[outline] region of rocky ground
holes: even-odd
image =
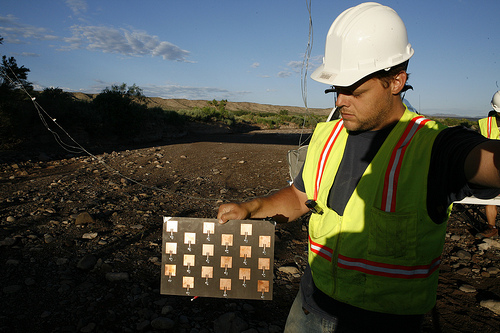
[[[282,332],[289,309],[297,291],[302,266],[301,258],[306,257],[307,218],[284,225],[278,225],[276,229],[274,299],[270,301],[201,298],[191,301],[190,297],[160,295],[162,216],[206,217],[214,218],[219,204],[224,201],[238,201],[266,194],[287,185],[288,176],[287,151],[296,148],[300,139],[298,133],[258,131],[244,134],[223,134],[185,137],[141,147],[103,147],[90,151],[94,156],[61,154],[62,149],[49,152],[42,150],[2,152],[0,160],[0,332],[154,332],[159,331],[182,332]],[[462,222],[459,214],[455,211],[449,224],[441,271],[436,309],[426,316],[425,332],[498,332],[500,327],[500,244],[497,239],[482,239],[474,237],[474,231]]]

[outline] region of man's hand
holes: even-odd
[[[218,214],[217,218],[218,218],[220,224],[224,224],[229,220],[242,220],[246,219],[250,217],[250,213],[242,204],[232,203],[222,204],[219,208]]]

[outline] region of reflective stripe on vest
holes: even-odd
[[[317,243],[313,241],[309,234],[309,238],[310,250],[318,255],[331,262],[332,261],[333,253],[333,249],[332,249],[328,247]]]
[[[344,126],[343,125],[343,121],[341,118],[334,127],[321,153],[319,161],[317,170],[316,177],[314,192],[314,199],[316,202],[318,195],[319,189],[321,182],[326,163],[328,159],[329,155],[334,144]]]
[[[491,138],[491,134],[492,122],[493,117],[488,117],[487,124],[487,138]]]
[[[395,212],[396,204],[397,185],[403,158],[407,148],[411,140],[417,131],[421,129],[429,120],[421,116],[420,117],[416,117],[411,120],[397,144],[393,150],[385,176],[384,189],[382,199],[381,210],[388,212]]]
[[[428,265],[408,266],[387,264],[371,261],[365,259],[351,258],[338,254],[338,267],[350,270],[354,270],[368,274],[382,276],[392,278],[412,279],[421,278],[427,278],[438,269],[441,261],[440,256],[436,258]]]

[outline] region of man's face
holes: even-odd
[[[337,94],[336,106],[340,108],[340,112],[344,121],[345,128],[352,131],[368,131],[379,130],[389,125],[398,120],[401,115],[394,104],[394,97],[391,92],[391,87],[384,87],[379,79],[372,78],[368,80],[349,87],[335,87]]]

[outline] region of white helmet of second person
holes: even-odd
[[[408,41],[406,27],[397,13],[389,7],[373,2],[367,2],[346,10],[335,19],[327,34],[323,64],[310,75],[313,80],[335,86],[345,87],[350,86],[364,77],[377,71],[395,66],[408,60],[415,52]]]
[[[493,108],[496,112],[500,113],[500,90],[493,95],[492,99],[491,104]]]

